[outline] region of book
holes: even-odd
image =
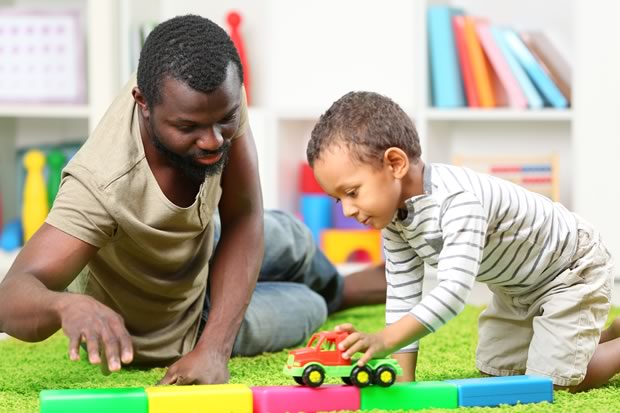
[[[572,75],[570,66],[558,50],[554,46],[548,37],[543,32],[522,32],[521,37],[527,47],[537,59],[540,64],[570,103],[572,92],[571,81]]]
[[[464,26],[464,17],[461,15],[455,15],[452,20],[457,54],[459,60],[466,100],[468,107],[478,107],[480,106],[471,60],[470,60],[465,39]]]
[[[538,89],[543,97],[552,107],[559,108],[566,108],[568,105],[568,101],[562,94],[558,88],[522,41],[515,31],[511,29],[505,29],[503,32],[509,47],[534,84]]]
[[[505,39],[502,29],[496,26],[491,26],[490,29],[496,43],[502,53],[528,101],[528,106],[533,109],[538,109],[543,107],[544,105],[543,99],[524,70],[518,62],[509,47]]]
[[[507,99],[508,106],[521,109],[526,109],[528,105],[527,99],[519,85],[500,49],[496,43],[490,30],[488,22],[482,20],[476,21],[476,30],[482,46],[499,80],[499,86],[504,89]]]
[[[460,71],[456,54],[452,24],[452,16],[462,11],[446,6],[432,6],[427,9],[429,58],[431,79],[431,94],[433,106],[447,108],[465,106],[465,101]]]
[[[476,32],[474,19],[470,16],[464,16],[464,28],[465,40],[470,60],[472,65],[476,88],[479,98],[480,106],[486,108],[495,107],[496,103],[494,95],[489,64],[483,51]]]

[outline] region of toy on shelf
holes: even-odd
[[[7,251],[12,251],[18,248],[22,245],[23,233],[22,223],[20,219],[15,219],[6,223],[6,225],[4,226],[0,236],[0,249]]]
[[[244,42],[239,28],[242,21],[240,13],[236,11],[228,12],[227,19],[226,19],[230,29],[229,35],[235,46],[238,52],[243,69],[243,73],[244,77],[243,81],[246,93],[246,95],[248,106],[252,103],[250,91],[250,70],[247,61]]]
[[[348,332],[325,331],[314,334],[307,343],[306,347],[290,351],[287,362],[283,369],[284,374],[292,376],[297,383],[312,387],[320,387],[326,376],[340,377],[345,384],[352,384],[360,388],[368,386],[374,383],[382,387],[391,386],[395,381],[397,375],[402,375],[402,369],[396,360],[389,358],[372,359],[363,367],[356,366],[357,359],[346,359],[342,357],[342,353],[337,346],[348,336]]]
[[[52,149],[47,153],[48,175],[48,180],[47,184],[48,192],[48,207],[51,209],[59,188],[61,179],[61,172],[66,162],[66,156],[60,149]]]
[[[335,264],[340,264],[348,262],[350,258],[361,251],[364,251],[374,265],[381,263],[383,259],[382,242],[381,231],[372,229],[361,230],[327,229],[322,231],[321,242],[322,250],[328,259]]]
[[[23,209],[22,214],[24,242],[28,241],[44,222],[48,213],[48,203],[47,192],[43,170],[45,166],[45,156],[43,152],[36,150],[29,150],[24,157],[24,166],[26,170],[26,175],[23,198]]]
[[[546,155],[537,155],[533,154],[528,156],[524,155],[518,156],[493,155],[483,156],[468,156],[466,155],[456,156],[453,161],[454,164],[470,168],[475,171],[489,174],[510,181],[527,189],[545,196],[556,202],[560,200],[559,163],[558,156],[554,154]]]

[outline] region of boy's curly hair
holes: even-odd
[[[333,145],[342,145],[349,150],[355,160],[376,165],[382,164],[383,154],[389,147],[397,147],[404,151],[412,162],[417,162],[421,155],[421,151],[418,134],[412,121],[402,108],[389,98],[373,92],[349,92],[335,102],[320,118],[318,122],[313,128],[306,152],[309,164],[312,168],[315,161],[320,158],[325,150]]]

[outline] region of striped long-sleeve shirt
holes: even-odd
[[[562,205],[507,181],[459,167],[440,164],[427,164],[424,169],[424,194],[406,200],[406,215],[401,210],[383,231],[387,283],[386,320],[388,326],[407,314],[411,314],[433,333],[462,310],[475,281],[491,284],[511,295],[517,295],[533,291],[552,279],[569,265],[576,246],[576,218]],[[437,269],[438,284],[423,297],[422,288],[425,264]],[[419,347],[417,342],[404,347],[401,351],[415,351]]]

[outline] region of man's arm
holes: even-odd
[[[0,286],[0,330],[12,336],[25,341],[42,341],[62,327],[65,333],[70,339],[69,352],[72,359],[79,359],[79,344],[83,337],[86,341],[90,362],[99,363],[99,342],[104,344],[110,370],[118,370],[120,366],[120,354],[123,353],[123,362],[130,362],[133,356],[130,339],[122,319],[110,309],[89,297],[64,292],[64,290],[97,252],[98,248],[65,233],[48,224],[43,224],[22,249]]]
[[[222,176],[222,195],[219,206],[222,229],[221,235],[210,268],[210,298],[211,304],[206,326],[194,350],[182,358],[170,367],[160,384],[222,383],[229,381],[227,366],[237,334],[257,281],[264,250],[263,210],[256,149],[251,131],[248,126],[245,133],[234,140],[230,149],[229,160]]]

